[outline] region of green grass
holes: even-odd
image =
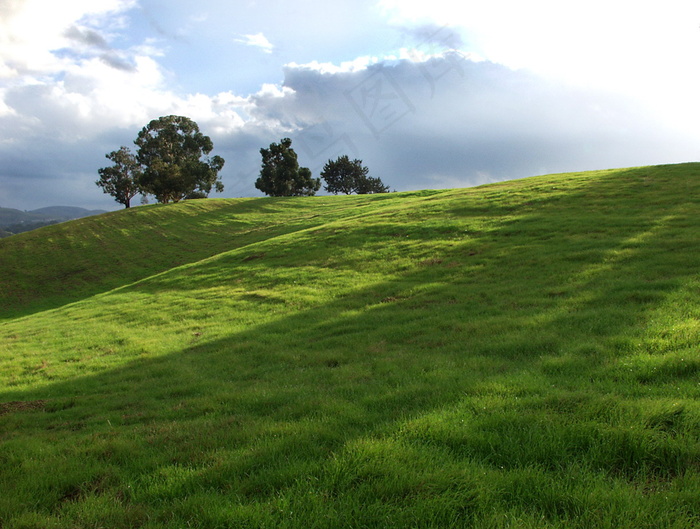
[[[176,205],[143,207],[55,226],[1,240],[0,349],[0,526],[6,528],[349,527],[683,528],[700,526],[700,163],[536,177],[471,189],[366,196],[194,201]]]

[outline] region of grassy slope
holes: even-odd
[[[336,218],[361,214],[368,206],[366,202],[351,198],[340,204],[320,200],[313,203],[294,202],[268,198],[258,199],[189,201],[175,207],[158,205],[105,214],[21,234],[0,242],[0,267],[4,275],[0,295],[0,319],[6,318],[58,306],[125,285],[182,264],[195,262],[222,252],[320,224]]]
[[[5,300],[14,300],[0,331],[0,524],[4,527],[410,527],[693,527],[700,523],[700,435],[699,372],[700,303],[699,164],[668,166],[539,177],[472,189],[385,196],[200,202],[111,214],[0,241]],[[37,245],[37,235],[53,238],[53,247]]]

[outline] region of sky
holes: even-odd
[[[226,162],[220,174],[226,190],[219,197],[263,196],[253,185],[260,172],[260,149],[289,136],[301,164],[318,176],[325,162],[343,155],[361,159],[373,175],[397,191],[465,187],[541,174],[693,161],[700,159],[700,1],[639,2],[635,0],[491,0],[487,1],[415,0],[197,0],[0,0],[0,206],[28,210],[57,204],[110,210],[122,207],[95,185],[99,168],[111,165],[104,155],[124,145],[133,149],[137,133],[153,119],[172,114],[193,118]]]

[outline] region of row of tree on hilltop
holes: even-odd
[[[213,143],[209,137],[201,133],[197,124],[187,117],[170,115],[153,120],[140,131],[134,143],[138,148],[135,154],[125,145],[105,156],[114,164],[97,170],[100,177],[96,184],[128,209],[132,199],[137,195],[153,195],[158,202],[165,203],[197,198],[206,198],[213,189],[218,193],[224,190],[219,174],[224,165],[224,159],[219,156],[208,156],[213,149]],[[268,149],[260,149],[262,165],[255,187],[269,196],[313,196],[321,188],[321,179],[312,177],[311,171],[305,167],[300,167],[289,138],[284,138],[278,143],[272,143]],[[320,175],[326,183],[325,190],[330,193],[357,194],[384,193],[390,191],[379,178],[368,176],[368,170],[359,159],[351,160],[345,155],[326,163]]]

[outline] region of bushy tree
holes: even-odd
[[[390,192],[389,186],[384,185],[379,177],[372,177],[368,176],[358,180],[356,184],[356,188],[355,190],[357,194],[363,194],[386,193]]]
[[[310,169],[299,166],[296,153],[291,147],[291,139],[285,138],[278,143],[272,143],[268,149],[261,148],[262,164],[259,178],[255,181],[255,187],[269,196],[313,196],[320,187],[320,179],[313,179]]]
[[[96,181],[96,185],[103,188],[104,192],[114,197],[117,202],[129,209],[131,199],[141,192],[140,184],[139,183],[142,173],[142,169],[136,158],[127,147],[123,146],[118,150],[114,151],[104,156],[115,163],[113,166],[97,169],[101,179]]]
[[[368,172],[368,168],[362,166],[361,160],[357,160],[351,161],[347,155],[343,155],[334,161],[330,160],[326,163],[320,175],[326,183],[324,189],[329,192],[336,194],[340,193],[345,194],[350,194],[354,192],[358,178],[366,177]]]
[[[331,193],[337,194],[339,193],[348,194],[355,193],[359,194],[382,193],[388,192],[389,188],[383,184],[379,178],[367,176],[369,171],[367,167],[362,165],[362,160],[356,159],[351,161],[347,155],[342,155],[336,161],[329,160],[324,166],[320,176],[326,181],[325,190]]]
[[[218,175],[224,164],[224,159],[219,156],[208,157],[214,146],[210,138],[201,133],[197,124],[187,117],[170,115],[153,120],[140,131],[134,143],[138,146],[137,159],[144,169],[139,181],[143,191],[154,196],[160,202],[177,202],[190,196],[207,196],[213,187],[218,192],[223,192],[223,185]]]

